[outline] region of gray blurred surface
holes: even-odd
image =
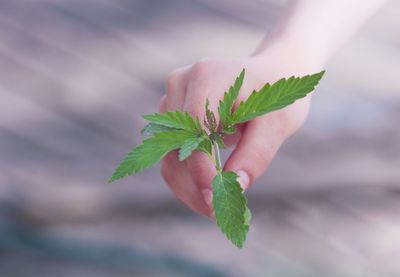
[[[108,1],[104,0],[70,1],[10,1],[0,1],[0,235],[0,276],[161,276],[324,276],[400,276],[400,242],[400,77],[400,2],[390,1],[328,64],[326,77],[315,94],[310,118],[303,129],[286,143],[267,172],[248,193],[250,206],[254,212],[253,223],[245,249],[236,250],[210,221],[193,214],[174,198],[162,181],[157,167],[112,185],[104,184],[120,159],[140,138],[139,131],[143,124],[140,114],[156,111],[167,73],[175,68],[208,56],[221,57],[245,56],[252,51],[275,21],[285,3],[280,1],[215,1],[207,0],[185,1]]]

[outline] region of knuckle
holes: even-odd
[[[191,72],[196,76],[207,74],[212,66],[213,61],[209,59],[204,59],[195,63],[192,67],[192,68]]]
[[[176,69],[168,73],[167,78],[167,80],[173,80],[177,78],[180,74],[181,69],[180,71],[180,69]]]
[[[177,84],[178,84],[180,77],[180,70],[175,70],[171,72],[170,72],[167,77],[166,81],[166,85],[167,91],[173,91]]]

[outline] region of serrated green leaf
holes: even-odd
[[[175,112],[158,113],[146,115],[143,116],[143,118],[153,123],[164,126],[172,128],[190,131],[194,132],[199,134],[203,132],[198,118],[194,119],[188,112],[175,111]]]
[[[258,116],[283,108],[291,104],[297,100],[304,97],[314,89],[322,77],[325,71],[319,73],[302,77],[291,77],[288,79],[283,78],[272,85],[267,83],[260,91],[254,91],[246,101],[240,103],[238,107],[233,114],[230,123],[232,125],[250,120]]]
[[[228,91],[224,93],[224,97],[222,101],[219,102],[218,112],[219,114],[221,124],[223,129],[228,128],[229,126],[232,110],[234,103],[238,96],[240,89],[242,85],[245,73],[245,69],[243,69],[240,74],[236,79],[234,83],[229,89]]]
[[[155,123],[152,122],[148,124],[141,130],[142,137],[146,138],[152,136],[156,133],[160,132],[176,130],[175,128],[169,127]]]
[[[199,145],[196,150],[203,152],[209,155],[210,156],[212,156],[212,143],[211,141],[208,137],[202,141]]]
[[[197,149],[200,143],[208,137],[202,136],[198,136],[200,137],[187,138],[189,139],[185,140],[180,149],[178,157],[179,157],[179,161],[183,161],[184,160],[191,155],[193,151]]]
[[[247,201],[243,193],[243,191],[237,179],[238,177],[236,173],[223,171],[218,173],[215,177],[212,182],[213,198],[212,202],[217,223],[222,231],[237,247],[242,248],[249,229],[250,214],[247,205]]]
[[[152,166],[158,162],[169,152],[182,146],[185,141],[190,138],[196,137],[196,135],[191,132],[183,130],[175,130],[171,131],[155,133],[154,136],[143,141],[143,143],[134,148],[122,161],[113,174],[109,181],[109,183],[124,177],[134,174],[143,170],[144,169]]]

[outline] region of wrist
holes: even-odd
[[[290,63],[294,65],[304,65],[313,69],[318,70],[322,69],[330,57],[330,47],[320,40],[315,40],[312,36],[308,36],[293,35],[289,32],[277,33],[273,32],[264,39],[260,45],[251,56],[251,58],[259,61],[268,63],[272,55],[274,56],[278,55],[285,59],[281,62]]]

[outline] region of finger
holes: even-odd
[[[265,171],[281,145],[288,135],[288,131],[283,127],[285,126],[279,116],[279,113],[271,113],[269,115],[254,119],[247,124],[245,129],[239,142],[227,161],[224,169],[227,170],[236,172],[239,176],[239,180],[244,190],[259,177]]]
[[[211,183],[216,174],[215,165],[207,154],[200,152],[194,152],[191,156],[186,159],[187,167],[195,184],[203,191],[207,191],[211,194]],[[188,82],[187,92],[183,109],[193,115],[198,117],[202,123],[205,112],[204,104],[208,95],[210,100],[210,108],[216,110],[216,107],[211,106],[218,101],[213,99],[213,94],[208,94],[209,90],[209,87],[206,80],[200,79],[195,79]],[[206,201],[210,200],[209,199],[206,192]]]
[[[190,67],[186,66],[173,71],[168,75],[166,83],[166,99],[165,105],[166,111],[172,111],[181,110],[184,104],[187,86],[188,72]]]
[[[166,156],[163,160],[162,165],[162,173],[166,181],[176,196],[188,206],[197,212],[203,215],[210,216],[212,211],[211,204],[211,190],[207,189],[202,189],[195,184],[190,173],[186,162],[180,162],[178,159],[177,152],[175,151]],[[171,111],[182,110],[185,100],[190,66],[181,68],[172,72],[167,79],[167,92],[165,100],[165,111]]]
[[[212,112],[213,110],[217,123],[219,120],[219,115],[217,111],[219,98],[217,94],[215,93],[216,89],[212,89],[208,81],[204,79],[195,78],[188,80],[187,91],[183,107],[183,110],[188,112],[194,116],[197,116],[202,123],[205,115],[205,106],[207,97],[209,101],[209,107]]]
[[[162,173],[163,177],[171,189],[177,197],[189,207],[200,214],[207,216],[211,216],[212,212],[211,203],[211,192],[202,192],[200,188],[194,183],[185,163],[178,161],[178,156],[177,151],[173,151],[164,158],[162,162]],[[207,203],[202,195],[208,193],[209,193]]]
[[[191,156],[187,158],[185,162],[187,169],[187,173],[190,177],[193,184],[198,190],[200,192],[196,197],[201,198],[202,202],[207,204],[208,216],[213,217],[212,210],[213,212],[212,201],[212,190],[211,186],[213,178],[215,177],[217,173],[214,165],[209,156],[204,153],[200,152],[194,151]]]

